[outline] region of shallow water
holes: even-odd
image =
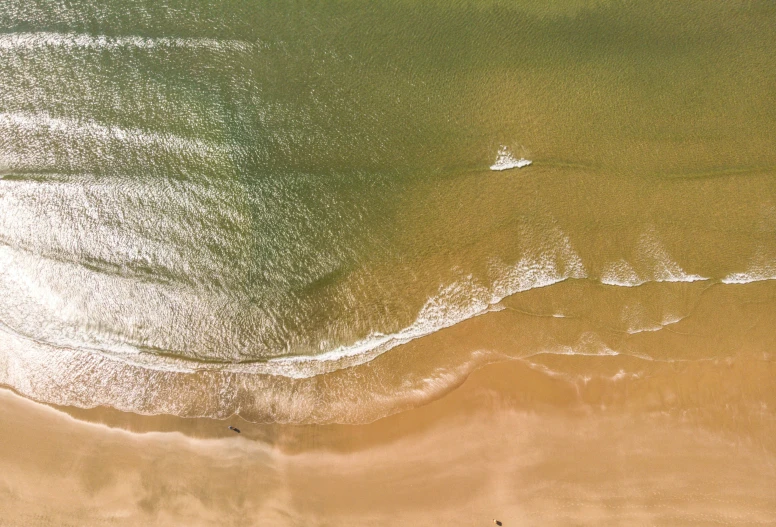
[[[234,1],[210,8],[186,3],[9,1],[0,8],[0,381],[37,400],[86,407],[102,405],[143,413],[222,417],[237,412],[251,420],[291,422],[364,422],[428,400],[457,386],[473,368],[491,361],[563,353],[670,362],[773,353],[767,330],[750,330],[773,312],[776,271],[776,56],[776,11],[770,2],[654,4],[575,2],[549,8],[538,2],[384,2],[371,7],[303,2],[290,6]],[[534,164],[500,173],[489,170],[503,147]]]

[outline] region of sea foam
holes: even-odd
[[[143,314],[137,322],[145,326],[171,324],[176,312],[191,312],[197,319],[209,320],[207,313],[215,307],[213,302],[181,290],[168,290],[164,285],[136,284],[124,277],[92,275],[84,270],[66,263],[37,261],[30,255],[1,251],[9,259],[7,267],[22,272],[20,276],[10,277],[17,286],[7,285],[6,290],[18,290],[15,298],[26,298],[29,303],[24,312],[34,311],[39,320],[46,320],[47,328],[40,333],[44,341],[54,345],[102,352],[104,357],[153,370],[187,372],[206,370],[246,373],[261,373],[302,379],[365,363],[395,347],[499,308],[498,303],[506,297],[519,292],[554,284],[570,278],[582,278],[586,275],[581,260],[564,234],[556,230],[547,235],[550,243],[543,249],[530,252],[512,266],[496,260],[491,263],[489,277],[476,278],[470,274],[440,288],[437,294],[427,299],[411,325],[391,334],[375,332],[349,345],[343,345],[317,355],[286,356],[248,363],[227,361],[201,362],[138,351],[152,343],[154,349],[174,350],[183,345],[175,335],[163,332],[157,335],[157,342],[136,342],[132,335],[107,332],[91,326],[88,312],[98,308],[88,297],[64,296],[46,285],[57,281],[40,275],[76,274],[81,283],[93,282],[92,289],[121,300],[124,319],[130,314],[132,302],[142,299],[156,315],[152,320]],[[20,321],[21,326],[29,326],[28,322]],[[208,333],[217,334],[218,327]],[[75,309],[75,302],[83,309]]]
[[[532,161],[524,158],[515,158],[511,151],[505,146],[501,146],[497,154],[496,162],[489,168],[494,171],[501,171],[516,168],[521,168],[532,164]]]
[[[602,284],[626,287],[634,287],[646,283],[646,281],[639,277],[637,273],[629,263],[623,259],[607,264],[602,273],[600,280]]]
[[[350,344],[345,344],[316,355],[293,355],[246,363],[223,361],[208,363],[148,353],[138,353],[132,346],[132,339],[116,342],[117,346],[110,346],[110,334],[84,340],[85,347],[104,349],[106,356],[152,370],[188,372],[206,370],[246,373],[260,373],[302,379],[365,363],[395,347],[499,308],[499,304],[504,298],[520,292],[552,285],[568,279],[582,279],[588,276],[581,258],[574,249],[569,238],[556,227],[542,231],[542,245],[526,251],[522,258],[511,264],[496,260],[491,261],[487,277],[478,277],[468,274],[451,283],[440,287],[437,294],[427,299],[419,310],[414,322],[399,331],[387,334],[376,331]],[[668,257],[667,251],[648,234],[642,240],[641,249],[656,274],[648,280],[642,278],[625,259],[612,263],[600,281],[614,285],[632,286],[649,281],[673,282],[703,280],[700,276],[686,273]],[[28,290],[30,298],[46,299],[44,311],[51,313],[70,313],[72,307],[62,303],[63,299],[47,290]],[[180,301],[197,307],[203,317],[214,307],[213,303],[189,297],[178,291],[174,296],[165,292],[159,300],[181,297]],[[27,278],[19,276],[15,282],[38,288],[37,281],[31,273]],[[179,343],[159,341],[154,348],[176,350]],[[117,293],[125,284],[106,284],[100,288]],[[593,345],[593,354],[614,354],[613,350]],[[76,340],[66,338],[58,343],[78,348]],[[630,327],[630,332],[651,331],[652,327]],[[76,336],[60,327],[57,331],[61,337]],[[576,348],[555,351],[562,353],[580,353]],[[671,318],[662,321],[660,327],[676,322]],[[535,239],[534,233],[526,233],[526,238]],[[152,298],[149,288],[143,298]]]
[[[516,293],[555,284],[571,278],[586,278],[585,269],[580,257],[574,250],[568,237],[557,229],[551,229],[546,237],[551,247],[527,255],[511,266],[497,261],[491,262],[490,273],[494,278],[489,286],[469,274],[460,280],[441,288],[438,294],[428,299],[411,325],[395,333],[388,335],[374,333],[350,346],[342,346],[334,350],[315,356],[302,356],[271,359],[268,363],[275,366],[274,372],[297,378],[313,375],[320,367],[315,363],[330,362],[335,363],[345,358],[356,358],[358,362],[349,362],[348,365],[362,364],[397,346],[494,310],[500,310],[498,305],[503,299]],[[291,363],[306,364],[303,368],[288,368]]]
[[[769,257],[764,250],[759,250],[755,255],[751,262],[747,271],[743,272],[731,273],[721,280],[724,284],[743,284],[768,280],[776,280],[776,257]]]
[[[624,259],[620,259],[605,266],[601,273],[600,280],[603,284],[627,287],[635,287],[650,282],[685,282],[706,281],[710,278],[686,272],[677,262],[673,260],[668,252],[655,234],[653,229],[649,229],[640,238],[635,259],[641,272],[637,272],[633,265]]]

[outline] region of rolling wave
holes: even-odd
[[[636,260],[639,265],[640,271],[635,270],[633,265],[624,259],[609,263],[604,266],[600,279],[603,284],[627,287],[635,287],[650,282],[685,282],[706,281],[710,279],[696,274],[687,273],[669,254],[660,242],[651,228],[641,236],[637,249]]]
[[[297,379],[303,379],[366,363],[396,347],[472,318],[501,308],[500,301],[517,293],[548,286],[570,279],[589,279],[584,265],[564,234],[558,231],[550,234],[554,250],[530,253],[513,265],[492,261],[489,280],[482,280],[469,275],[439,289],[437,294],[427,299],[412,323],[398,331],[386,334],[376,331],[353,343],[341,345],[318,354],[290,355],[248,358],[210,357],[202,361],[193,356],[181,356],[174,351],[189,338],[199,338],[194,336],[175,338],[163,331],[168,336],[152,345],[148,340],[139,341],[126,333],[116,342],[120,333],[96,332],[88,326],[85,333],[52,323],[58,313],[69,313],[79,319],[78,310],[52,289],[43,287],[43,283],[29,275],[16,273],[6,285],[6,291],[17,290],[16,298],[28,297],[42,303],[41,317],[54,332],[39,340],[55,345],[77,348],[82,347],[102,352],[113,358],[146,368],[163,371],[193,372],[205,370],[276,375]],[[153,307],[159,328],[176,319],[175,311],[185,312],[203,322],[211,318],[208,314],[219,304],[218,312],[229,318],[230,300],[205,297],[193,290],[170,289],[162,284],[141,284],[134,279],[107,276],[96,282],[79,271],[76,279],[94,283],[90,289],[102,291],[110,297],[127,297],[130,301],[121,310],[133,309],[132,302],[137,301]],[[606,274],[597,280],[604,284],[628,287],[649,282],[689,282],[706,279],[690,274],[679,274],[677,264],[661,259],[661,265],[650,279],[639,278],[637,283],[623,280],[622,273],[617,280]],[[5,254],[6,269],[38,269],[39,265],[29,261],[32,255],[25,257],[26,264],[21,265],[7,249],[0,254]],[[630,333],[658,330],[677,321],[669,317],[656,328],[629,328]],[[50,282],[63,273],[61,269],[44,272]],[[28,284],[25,292],[14,287],[11,283]],[[207,332],[218,335],[224,329],[213,326]],[[151,319],[143,315],[136,323],[148,324]],[[624,261],[614,264],[619,269],[629,265]],[[41,277],[39,269],[34,275]]]
[[[776,255],[767,255],[765,250],[761,249],[753,257],[748,270],[743,272],[731,273],[721,280],[724,284],[744,284],[761,281],[770,280],[776,280]]]

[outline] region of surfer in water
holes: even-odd
[[[229,427],[228,425],[228,429],[233,431],[239,434],[240,433],[241,433],[239,429],[235,427],[230,425]]]

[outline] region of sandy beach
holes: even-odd
[[[0,506],[3,526],[68,525],[489,525],[494,517],[507,525],[740,525],[769,524],[776,514],[776,429],[771,409],[776,402],[774,362],[742,357],[664,367],[648,380],[624,379],[573,384],[519,360],[493,364],[475,371],[459,388],[430,404],[363,425],[255,425],[238,420],[184,419],[167,416],[146,417],[104,409],[68,411],[32,403],[4,389],[0,394]],[[239,436],[225,428],[231,422],[242,429]],[[568,365],[576,368],[587,359],[576,357]]]
[[[271,527],[493,526],[646,525],[776,525],[776,60],[776,4],[773,0],[612,2],[597,0],[296,1],[4,0],[0,3],[0,527],[237,525]]]

